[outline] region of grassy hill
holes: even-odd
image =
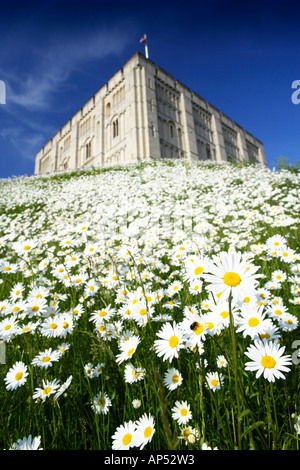
[[[299,351],[300,255],[299,243],[300,175],[287,171],[273,172],[264,167],[167,161],[101,169],[91,169],[45,176],[17,178],[0,182],[0,333],[2,360],[0,367],[1,416],[6,425],[0,428],[0,449],[30,445],[45,449],[124,449],[171,450],[215,448],[220,450],[243,449],[298,449],[300,424],[298,399]]]

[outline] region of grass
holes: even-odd
[[[7,449],[25,436],[40,436],[42,449],[90,449],[111,450],[115,430],[125,422],[136,421],[145,413],[155,420],[155,433],[144,449],[157,450],[201,449],[204,444],[220,450],[298,450],[299,440],[296,425],[299,414],[299,362],[295,353],[295,343],[299,337],[299,243],[299,175],[286,171],[275,173],[263,168],[251,166],[245,167],[226,164],[217,166],[182,162],[153,162],[124,168],[75,172],[40,178],[22,178],[1,182],[0,229],[1,270],[0,299],[0,336],[5,342],[6,362],[0,365],[0,448]],[[231,322],[218,333],[204,337],[203,351],[184,346],[171,362],[158,356],[154,344],[163,325],[167,323],[181,325],[189,309],[208,315],[219,299],[209,297],[208,284],[204,279],[200,291],[191,292],[192,282],[185,279],[187,259],[199,251],[210,258],[233,249],[248,256],[261,274],[255,305],[260,302],[266,311],[280,298],[296,327],[285,329],[280,321],[271,319],[279,331],[279,343],[293,360],[285,377],[271,382],[245,369],[246,351],[253,339],[238,332],[232,312],[235,306],[231,298],[227,301]],[[162,292],[162,299],[153,304],[153,312],[144,325],[122,313],[122,307],[130,305],[124,290],[132,295],[140,293],[142,301],[146,298],[147,313],[151,310],[146,296]],[[43,401],[34,399],[34,393],[44,380],[65,382],[71,375],[72,380],[68,388],[55,401],[52,394]],[[73,326],[67,334],[62,328],[59,336],[46,337],[41,325],[56,312],[57,318],[67,314]],[[13,390],[7,390],[4,380],[9,370],[19,360],[29,368],[25,384]],[[140,342],[130,359],[119,364],[120,336],[124,333],[139,336]],[[56,350],[63,344],[67,345],[66,351],[47,369],[31,364],[35,356],[49,348]],[[180,425],[171,414],[176,401],[186,401],[193,416],[186,426]],[[294,250],[288,261],[267,249],[268,240],[277,235],[284,237],[286,250]],[[45,288],[46,310],[32,314],[30,296],[39,287]],[[165,374],[172,366],[182,374],[182,384],[170,392],[164,383]],[[112,403],[107,413],[96,413],[92,406],[93,399],[99,392],[106,393]],[[17,314],[8,309],[16,303],[10,296],[18,282],[22,284],[24,305]],[[110,307],[115,313],[99,329],[91,319],[93,313]],[[132,383],[125,380],[125,368],[128,363],[143,370],[143,378]],[[4,324],[14,319],[20,328],[35,322],[31,333],[18,331],[7,337]],[[213,390],[206,384],[209,372],[218,372],[224,378],[220,389]],[[271,280],[277,269],[287,278],[274,287]],[[34,243],[34,248],[21,253],[15,242]],[[169,291],[173,281],[182,282],[182,289],[171,297]],[[88,376],[86,369],[103,364],[99,376]],[[54,268],[63,265],[69,278],[61,278]],[[218,368],[219,355],[224,355],[229,362],[225,368]],[[189,432],[195,435],[195,440],[186,441]],[[133,406],[134,399],[141,401],[138,408]],[[84,281],[77,283],[74,276],[81,276]],[[170,299],[178,305],[171,308]],[[71,262],[75,255],[79,262]]]

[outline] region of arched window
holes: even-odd
[[[182,133],[181,129],[178,129],[178,143],[180,148],[183,149],[183,146]]]
[[[85,155],[87,161],[90,157],[91,159],[92,153],[92,141],[88,141],[85,146]]]
[[[207,159],[211,159],[211,150],[209,144],[206,145]]]
[[[70,159],[66,158],[65,158],[62,164],[63,165],[63,169],[65,170],[68,169],[68,160]]]
[[[119,134],[119,128],[118,119],[115,119],[112,124],[113,126],[113,138],[117,137]]]
[[[171,139],[173,139],[175,135],[175,130],[174,125],[172,122],[169,124],[170,130],[170,135]]]
[[[106,117],[110,117],[111,113],[111,104],[109,103],[107,103],[106,108]]]

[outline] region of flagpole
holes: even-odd
[[[143,43],[144,43],[145,47],[145,56],[148,60],[149,56],[148,52],[147,37],[145,33],[144,35],[141,39],[140,42]]]
[[[147,39],[146,35],[144,35],[145,41],[145,55],[146,59],[149,59],[148,50]]]

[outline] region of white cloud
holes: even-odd
[[[21,70],[20,74],[16,73],[16,70],[8,71],[4,69],[0,70],[1,74],[1,78],[4,77],[7,90],[7,106],[14,105],[24,107],[30,110],[45,110],[51,108],[51,94],[63,92],[73,86],[68,81],[72,72],[76,70],[84,69],[85,64],[104,58],[112,54],[118,54],[122,53],[123,49],[128,42],[128,36],[127,29],[116,27],[109,30],[103,30],[95,34],[89,33],[58,35],[48,42],[49,43],[40,48],[36,45],[33,46],[29,55],[29,63],[26,70]]]
[[[0,46],[1,65],[0,70],[0,79],[5,82],[6,90],[6,104],[1,106],[0,121],[0,141],[2,149],[5,153],[17,155],[20,160],[27,161],[29,165],[33,165],[35,154],[57,130],[57,124],[53,119],[52,110],[57,117],[57,103],[61,102],[61,111],[66,112],[66,107],[70,105],[70,101],[60,100],[64,93],[72,91],[76,92],[76,84],[72,82],[75,71],[77,78],[79,73],[85,74],[87,70],[91,71],[95,63],[101,71],[101,60],[113,55],[117,57],[121,55],[132,39],[136,26],[129,20],[121,19],[110,25],[104,19],[95,18],[90,22],[85,19],[82,24],[67,21],[64,28],[62,17],[58,28],[52,19],[48,23],[48,16],[39,10],[26,18],[19,18],[19,22],[14,24],[14,28],[10,27],[4,32]]]
[[[2,143],[2,147],[7,147],[7,143],[13,152],[17,151],[18,155],[27,160],[34,162],[35,158],[35,154],[38,149],[44,144],[44,139],[43,134],[38,132],[29,130],[20,126],[8,126],[1,129],[0,132],[0,136]]]

